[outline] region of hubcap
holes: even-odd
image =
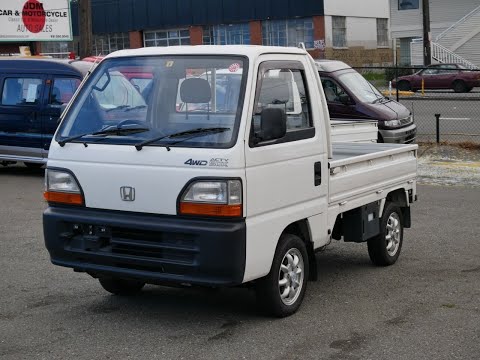
[[[301,252],[295,248],[291,248],[285,255],[281,263],[279,274],[279,280],[278,284],[280,296],[282,301],[285,305],[292,305],[298,298],[301,292],[303,285],[304,262]]]
[[[401,236],[401,227],[399,215],[395,211],[389,215],[386,227],[386,248],[387,252],[390,256],[394,256],[397,252],[399,248],[400,244]]]

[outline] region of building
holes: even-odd
[[[389,0],[315,0],[244,0],[240,1],[226,0],[92,0],[92,19],[94,38],[93,49],[94,55],[104,55],[121,48],[136,48],[146,46],[162,46],[208,44],[250,44],[282,46],[296,46],[302,41],[315,58],[332,58],[341,59],[353,65],[382,64],[391,63],[392,57],[389,35]],[[54,54],[77,50],[76,41],[67,43],[57,42],[41,43],[41,53]],[[72,3],[72,18],[76,19],[76,8]],[[78,27],[74,23],[74,36],[78,35]]]
[[[432,55],[433,60],[439,62],[458,62],[470,67],[475,66],[480,67],[480,0],[429,0]],[[398,40],[399,46],[399,63],[409,65],[423,65],[423,23],[422,0],[390,0],[391,37]]]

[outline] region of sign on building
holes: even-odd
[[[10,0],[8,1],[3,1],[0,7],[0,41],[65,41],[72,40],[70,0]]]

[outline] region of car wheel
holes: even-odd
[[[383,215],[380,221],[380,233],[367,241],[369,257],[374,265],[381,266],[388,266],[394,264],[397,260],[401,251],[403,240],[403,218],[401,210],[398,206],[392,203],[387,203],[384,209]]]
[[[107,291],[115,295],[122,295],[124,296],[133,295],[140,292],[143,287],[144,287],[145,283],[139,281],[122,279],[118,278],[110,277],[100,277],[99,281],[102,287]]]
[[[463,93],[468,91],[468,88],[464,81],[458,80],[453,83],[453,90],[457,93]]]
[[[399,91],[409,91],[411,90],[411,86],[409,82],[404,80],[403,80],[398,83],[397,87]]]
[[[38,163],[24,162],[24,165],[29,168],[35,169],[39,169],[43,167],[45,165],[42,163]]]
[[[309,272],[309,267],[307,251],[304,241],[295,235],[289,234],[283,234],[277,247],[270,272],[267,276],[259,280],[256,285],[256,290],[257,300],[264,311],[278,317],[285,317],[293,314],[298,310],[303,300],[305,294]]]

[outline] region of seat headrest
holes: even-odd
[[[180,95],[182,102],[187,103],[206,103],[210,102],[211,98],[211,90],[209,82],[207,80],[200,78],[190,78],[183,81],[180,88]]]

